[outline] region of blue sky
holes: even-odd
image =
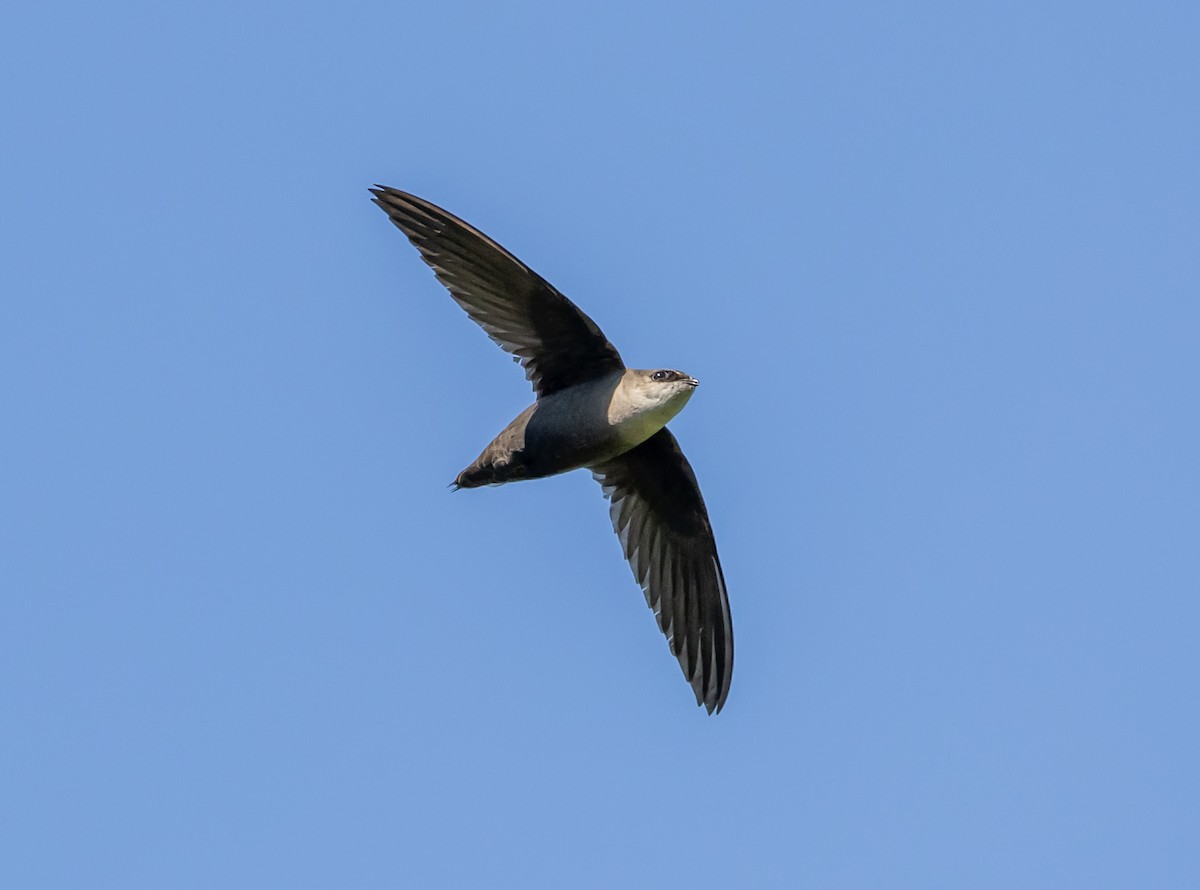
[[[0,884],[11,887],[1119,887],[1200,885],[1200,654],[1200,420],[1200,11],[1189,3],[635,4],[210,4],[49,3],[7,10],[0,32],[3,209],[0,213],[0,709]],[[682,367],[703,384],[673,428],[696,470],[713,518],[732,602],[738,657],[728,707],[713,719],[697,708],[622,559],[599,489],[586,473],[452,495],[446,485],[532,396],[519,370],[462,314],[367,195],[376,181],[429,197],[489,233],[583,306],[634,366]]]

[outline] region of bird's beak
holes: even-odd
[[[699,386],[699,379],[689,376],[684,379],[683,383],[684,382],[693,387]]]

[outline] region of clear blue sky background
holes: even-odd
[[[620,887],[1030,888],[1200,886],[1200,469],[1200,13],[1194,3],[491,4],[73,3],[10,4],[0,24],[0,461],[0,885],[13,888]],[[683,367],[704,383],[674,427],[703,485],[726,568],[738,645],[732,695],[717,718],[698,710],[620,554],[599,489],[587,474],[452,495],[446,484],[532,396],[519,370],[461,313],[366,193],[376,181],[425,195],[492,234],[589,311],[633,365]]]

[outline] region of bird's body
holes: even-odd
[[[456,217],[422,199],[391,188],[376,187],[373,198],[417,248],[455,300],[490,337],[522,364],[537,393],[537,400],[514,419],[454,481],[458,489],[540,478],[582,468],[590,469],[610,501],[610,514],[625,554],[698,700],[710,713],[721,710],[728,693],[733,661],[732,629],[724,581],[709,520],[695,476],[666,425],[686,405],[699,381],[675,369],[628,370],[614,347],[586,314],[496,242]]]
[[[582,468],[600,465],[634,448],[664,427],[684,407],[698,382],[686,375],[668,383],[648,380],[653,371],[627,370],[611,372],[595,380],[582,382],[539,399],[515,418],[455,480],[455,485],[462,488],[544,477]]]

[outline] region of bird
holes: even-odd
[[[389,186],[371,187],[372,199],[413,245],[454,300],[489,337],[523,367],[537,399],[500,432],[451,484],[455,490],[541,478],[580,469],[589,469],[608,500],[610,517],[624,554],[697,700],[710,715],[721,711],[729,693],[733,663],[733,634],[727,591],[709,516],[694,472],[666,424],[686,405],[700,381],[671,368],[630,369],[595,322],[559,291],[489,236],[433,203]]]

